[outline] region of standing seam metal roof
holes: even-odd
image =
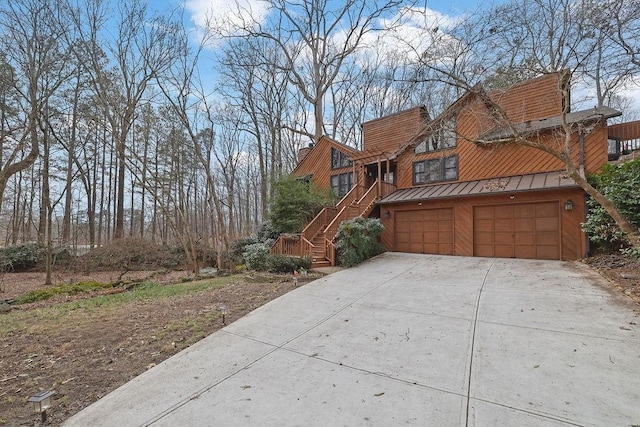
[[[397,190],[378,201],[379,204],[396,203],[434,199],[483,195],[499,194],[503,193],[579,187],[574,180],[568,177],[565,171],[555,171],[539,173],[520,175],[463,182],[454,182],[409,188]]]

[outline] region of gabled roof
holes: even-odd
[[[475,95],[474,91],[475,87],[467,91],[435,118],[426,125],[416,136],[406,143],[393,153],[392,157],[396,157],[401,154],[407,149],[412,147],[423,141],[425,137],[429,135],[441,122],[455,113],[471,98]]]
[[[454,182],[402,189],[396,191],[379,200],[378,204],[397,203],[457,197],[487,195],[505,193],[517,193],[517,192],[578,187],[574,180],[568,177],[565,171],[555,171],[542,173],[519,175],[500,178],[494,178],[462,182]]]
[[[469,87],[466,92],[462,95],[433,120],[420,132],[411,140],[397,150],[394,154],[398,156],[409,148],[412,148],[421,142],[435,129],[439,126],[441,122],[457,112],[461,109],[470,101],[474,99],[483,88],[482,83],[478,83],[472,87]],[[508,87],[494,89],[488,92],[490,98],[506,91],[512,91],[516,88],[521,86],[528,85],[537,80],[549,78],[549,74],[544,74],[534,78],[518,82]],[[565,71],[550,73],[562,77],[562,75],[567,75]]]
[[[328,144],[337,148],[344,151],[349,157],[349,158],[359,152],[359,150],[342,143],[336,141],[328,136],[324,135],[320,139],[311,149],[305,156],[303,160],[298,163],[291,173],[295,175],[296,171],[304,164],[309,161],[314,157],[311,155],[318,147],[323,145]]]
[[[563,116],[559,115],[539,120],[534,120],[516,124],[512,128],[507,128],[495,129],[479,137],[478,140],[484,142],[489,142],[503,140],[512,138],[516,136],[524,136],[534,134],[538,132],[559,128],[563,125]],[[566,114],[566,120],[567,124],[579,124],[602,121],[623,114],[619,111],[608,107],[603,106]]]

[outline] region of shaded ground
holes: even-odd
[[[640,304],[640,259],[634,259],[616,254],[614,255],[599,255],[586,259],[585,263],[597,271],[603,276],[608,279],[611,283],[636,302]]]
[[[40,425],[38,415],[31,412],[26,399],[40,390],[55,390],[55,403],[49,414],[51,425],[58,425],[69,417],[146,370],[222,327],[220,307],[224,303],[229,309],[228,324],[265,303],[293,289],[294,285],[290,276],[261,274],[257,275],[246,274],[224,278],[214,286],[202,281],[181,283],[181,287],[190,292],[176,296],[140,298],[109,303],[104,295],[115,291],[109,290],[73,296],[59,296],[51,300],[19,306],[0,314],[0,425]],[[590,258],[586,263],[606,277],[617,287],[640,304],[640,261],[615,255]],[[31,290],[43,288],[43,273],[14,273],[0,276],[0,300],[12,299]],[[123,281],[147,278],[167,286],[190,278],[187,272],[128,272]],[[55,274],[55,283],[72,283],[90,279],[103,282],[112,282],[120,279],[120,272],[104,272],[87,275],[67,272]]]
[[[179,296],[140,298],[122,301],[100,295],[115,292],[111,289],[88,295],[58,296],[50,300],[19,306],[0,314],[0,425],[39,425],[39,415],[32,413],[26,399],[40,390],[56,390],[54,407],[48,413],[51,425],[58,425],[72,415],[151,367],[222,327],[220,305],[224,304],[228,307],[227,324],[271,300],[293,289],[293,283],[290,276],[261,274],[253,275],[246,274],[215,279],[217,284],[212,286],[203,281],[181,283],[180,287],[199,290]],[[4,275],[1,282],[5,292],[0,292],[0,300],[11,299],[30,290],[42,288],[43,276],[38,273],[17,273]],[[171,283],[179,282],[188,274],[183,272],[154,275],[154,282]],[[118,279],[119,273],[93,273],[90,279],[108,282]],[[87,280],[78,275],[57,278],[57,282]],[[125,278],[150,277],[150,272],[128,273]]]

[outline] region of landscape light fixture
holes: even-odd
[[[385,219],[389,219],[391,215],[390,211],[388,210],[384,212],[384,217]]]
[[[28,398],[28,402],[32,403],[34,411],[41,414],[41,421],[44,426],[47,422],[47,417],[46,410],[52,406],[51,397],[56,393],[53,391],[42,391]]]
[[[226,318],[227,310],[228,310],[226,305],[222,304],[219,309],[221,311],[222,315],[222,321],[223,325],[226,325]]]
[[[573,209],[573,204],[572,200],[568,199],[565,203],[564,208],[565,206],[565,210],[570,211]]]

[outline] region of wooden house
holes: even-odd
[[[465,94],[435,119],[431,119],[424,107],[417,107],[362,124],[363,144],[361,151],[324,137],[314,146],[306,149],[293,173],[297,177],[308,176],[320,189],[330,187],[343,199],[334,207],[327,207],[297,236],[283,236],[272,247],[273,253],[313,257],[314,266],[335,264],[334,239],[339,223],[359,215],[379,217],[384,227],[382,242],[388,251],[449,255],[571,260],[583,257],[588,250],[588,240],[581,228],[586,216],[586,193],[567,175],[564,163],[545,151],[509,142],[513,135],[524,135],[529,140],[560,149],[566,142],[564,129],[570,129],[571,153],[582,174],[599,171],[621,139],[610,139],[606,120],[621,114],[605,106],[563,115],[563,92],[568,90],[563,73],[554,73],[520,83],[503,90],[492,91],[487,94],[508,115],[509,121],[499,121],[475,91]],[[632,141],[633,127],[617,126],[614,132]]]

